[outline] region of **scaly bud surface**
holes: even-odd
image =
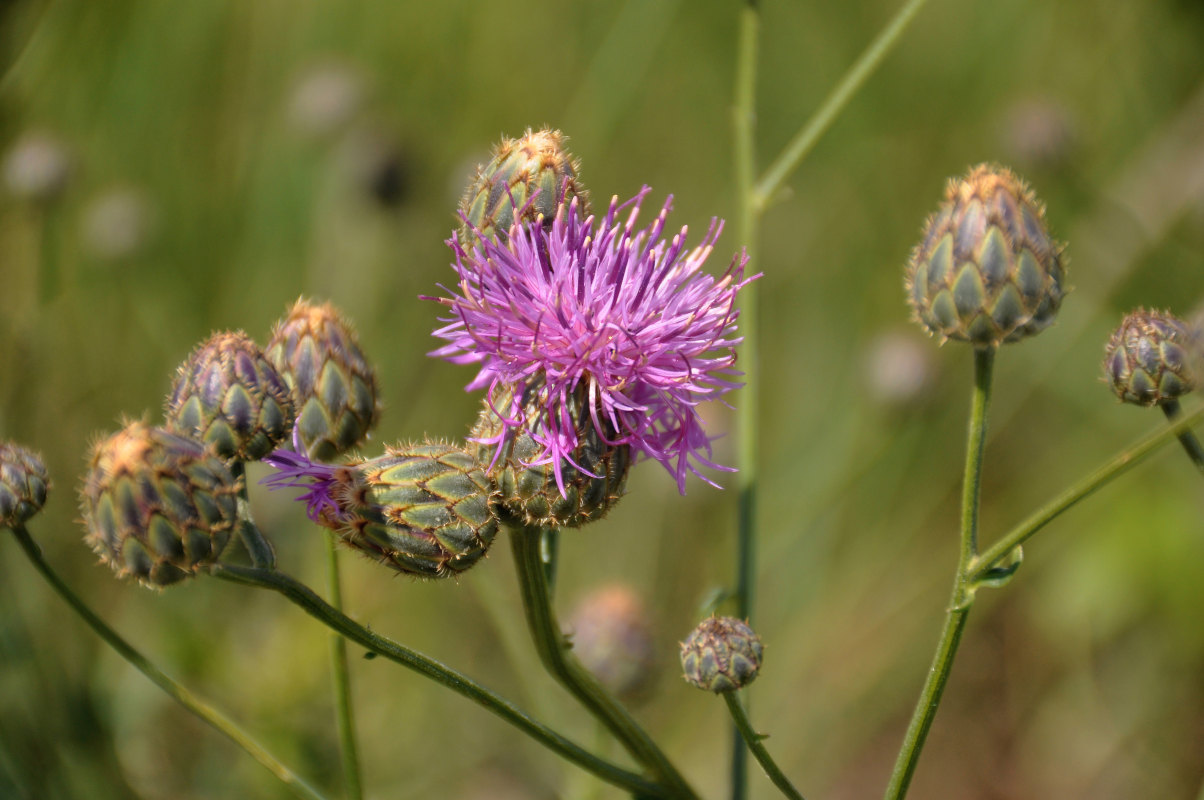
[[[492,160],[478,171],[460,204],[462,222],[459,232],[460,244],[470,254],[481,238],[505,239],[513,223],[526,224],[542,217],[550,226],[559,205],[578,197],[578,211],[584,217],[589,215],[587,193],[577,177],[579,166],[564,147],[565,138],[560,131],[547,129],[534,132],[529,129],[519,139],[504,139],[494,150]]]
[[[1025,183],[1006,168],[985,164],[974,167],[964,178],[949,180],[944,203],[927,221],[921,242],[913,249],[906,271],[906,289],[915,319],[943,341],[947,338],[971,342],[978,347],[991,347],[1036,334],[1053,323],[1067,289],[1062,246],[1051,238],[1045,225],[1044,208]]]
[[[41,458],[38,454],[12,442],[0,442],[0,527],[13,528],[22,524],[41,510],[45,503],[50,483],[47,471]]]
[[[747,623],[736,618],[713,616],[699,624],[681,646],[681,661],[686,681],[699,688],[718,693],[740,689],[755,680],[762,662],[762,643]]]
[[[504,389],[486,401],[469,439],[478,442],[477,457],[489,467],[489,474],[500,492],[500,503],[505,510],[526,524],[562,527],[576,527],[604,516],[623,494],[631,460],[630,446],[608,444],[603,433],[598,430],[588,409],[586,391],[579,387],[565,407],[575,423],[577,446],[559,461],[559,471],[528,426],[535,426],[536,434],[544,432],[538,386],[526,389],[524,403],[515,403],[512,389]],[[507,419],[522,418],[528,423],[516,426],[503,424],[503,416]],[[612,428],[607,427],[611,438],[616,438]]]
[[[147,585],[161,587],[175,583],[218,561],[227,544],[238,517],[237,500],[238,484],[225,463],[198,441],[138,422],[131,422],[118,432],[94,445],[80,493],[87,543],[120,577],[132,576]]]
[[[301,440],[310,457],[317,461],[330,461],[346,453],[364,440],[378,420],[377,386],[374,371],[361,350],[353,329],[330,304],[315,305],[303,299],[295,304],[284,319],[277,323],[264,353],[291,387],[297,408],[297,424]]]
[[[1195,383],[1192,366],[1197,366],[1200,359],[1199,343],[1185,322],[1167,312],[1139,309],[1128,314],[1111,336],[1105,348],[1104,368],[1105,378],[1121,401],[1143,406],[1161,405],[1193,390]]]
[[[168,429],[213,446],[219,457],[244,461],[260,460],[287,439],[292,429],[295,413],[293,399],[288,385],[254,342],[242,332],[224,332],[215,334],[199,346],[179,368],[172,390],[166,402],[165,415]]]
[[[264,460],[279,471],[264,481],[273,488],[294,487],[308,490],[299,499],[306,501],[311,519],[333,530],[345,544],[401,572],[428,577],[445,577],[465,571],[484,557],[497,532],[498,523],[491,510],[493,490],[482,466],[469,452],[448,443],[428,443],[391,446],[382,457],[340,465],[325,465],[288,450],[279,450]]]

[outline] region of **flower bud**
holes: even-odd
[[[1050,238],[1044,219],[1044,208],[1024,182],[1005,168],[983,164],[972,168],[965,178],[949,180],[944,204],[926,222],[922,240],[913,250],[906,270],[906,287],[914,318],[942,340],[949,338],[970,342],[978,347],[991,347],[1035,334],[1052,324],[1066,291],[1062,246]]]
[[[148,586],[164,587],[195,574],[203,567],[215,563],[225,549],[238,518],[237,501],[238,484],[225,463],[201,443],[140,422],[130,422],[124,429],[95,444],[80,492],[86,543],[121,577],[132,576]]]
[[[762,642],[747,623],[735,618],[713,616],[698,625],[681,646],[681,661],[686,681],[699,688],[718,693],[737,690],[752,682],[757,675],[762,661]]]
[[[41,458],[38,454],[12,442],[0,441],[0,527],[13,528],[20,525],[40,511],[45,502],[50,483],[47,471]]]
[[[377,387],[374,372],[361,350],[353,329],[330,304],[314,305],[302,299],[295,304],[284,319],[277,323],[265,352],[268,361],[274,365],[292,390],[297,412],[297,423],[301,442],[315,461],[330,461],[347,452],[365,439],[378,419]]]
[[[246,461],[259,460],[287,439],[292,429],[295,415],[293,400],[288,385],[254,342],[242,332],[215,333],[197,348],[178,369],[172,391],[166,402],[165,416],[169,430],[213,446],[220,458]]]
[[[535,132],[529,129],[520,139],[505,139],[494,149],[492,161],[478,171],[459,205],[463,220],[459,232],[459,243],[468,254],[475,248],[478,238],[505,238],[513,223],[526,224],[542,216],[550,226],[559,205],[577,197],[580,214],[588,216],[588,194],[577,177],[579,165],[563,147],[565,138],[558,130],[545,129]]]
[[[445,577],[462,572],[484,557],[497,532],[498,522],[490,510],[492,490],[483,468],[471,454],[449,443],[431,443],[391,446],[382,457],[340,465],[320,464],[289,450],[278,450],[265,460],[279,471],[264,481],[274,488],[293,487],[308,489],[300,498],[307,502],[311,519],[335,531],[343,543],[401,572],[428,577]]]
[[[656,650],[648,614],[638,596],[626,585],[613,585],[596,590],[582,599],[569,620],[568,632],[571,638],[573,652],[585,667],[590,670],[607,689],[620,698],[630,702],[644,698],[651,687],[655,676]]]
[[[1159,405],[1176,399],[1194,388],[1193,366],[1198,368],[1199,343],[1185,322],[1169,313],[1139,309],[1128,314],[1111,336],[1105,348],[1104,369],[1106,379],[1121,401],[1143,406]]]
[[[530,386],[524,392],[525,403],[515,404],[512,389],[504,389],[486,399],[469,439],[478,442],[477,457],[489,467],[489,474],[499,490],[501,506],[525,524],[564,527],[576,527],[602,517],[623,494],[631,459],[628,445],[609,445],[596,427],[588,410],[585,388],[578,388],[567,406],[576,426],[577,447],[557,465],[540,459],[546,448],[536,439],[551,434],[545,426],[538,386]],[[529,424],[505,426],[499,412],[511,420],[517,416]]]

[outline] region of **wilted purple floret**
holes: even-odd
[[[698,248],[686,250],[687,227],[667,241],[662,236],[672,199],[671,195],[650,227],[635,229],[640,207],[651,189],[646,187],[621,205],[615,197],[596,231],[593,217],[580,219],[575,198],[570,206],[561,206],[550,229],[538,221],[512,229],[502,243],[483,237],[472,253],[451,239],[459,282],[451,298],[434,298],[453,312],[433,334],[450,342],[430,354],[457,363],[480,363],[480,371],[467,389],[488,387],[490,401],[507,428],[524,427],[544,449],[534,464],[552,463],[560,484],[560,465],[578,445],[569,403],[576,389],[586,390],[594,426],[603,440],[659,462],[675,477],[683,494],[687,471],[715,485],[699,471],[699,466],[732,471],[711,461],[710,439],[696,410],[701,401],[717,398],[742,384],[736,382],[736,292],[756,277],[743,278],[747,256],[737,256],[720,278],[700,272],[724,226],[714,219]],[[525,419],[519,399],[528,388],[536,391],[541,419]],[[511,408],[496,408],[493,399],[503,385],[515,388]]]
[[[294,425],[292,437],[292,449],[279,448],[261,460],[277,471],[259,481],[273,490],[284,488],[298,488],[306,490],[295,499],[306,502],[308,516],[316,523],[322,524],[324,518],[338,518],[341,510],[331,493],[337,482],[336,477],[340,467],[313,461],[309,458],[300,438],[300,422]]]

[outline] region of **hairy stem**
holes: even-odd
[[[737,729],[740,733],[743,741],[774,784],[784,796],[793,800],[804,800],[802,795],[785,776],[762,743],[764,736],[756,732],[749,719],[745,708],[737,691],[731,691],[722,693]]]
[[[901,800],[906,794],[943,694],[974,597],[972,566],[977,554],[978,515],[980,501],[981,477],[995,351],[995,347],[974,349],[974,387],[967,438],[967,448],[963,482],[959,561],[943,628],[930,669],[907,730],[885,793],[886,800]]]
[[[562,757],[606,781],[627,791],[647,797],[668,798],[675,796],[662,786],[598,758],[552,729],[538,722],[506,700],[457,671],[366,628],[335,609],[302,583],[281,572],[241,566],[219,564],[210,568],[217,577],[237,583],[276,591],[324,624],[366,649],[429,678],[473,701],[517,728]]]
[[[541,529],[537,526],[506,523],[519,580],[528,627],[541,659],[547,671],[608,729],[633,757],[670,790],[670,796],[678,798],[697,798],[695,794],[665,755],[620,703],[601,686],[590,672],[583,667],[569,651],[571,646],[560,629],[549,600],[543,559],[541,555]]]
[[[235,723],[210,706],[162,671],[125,640],[94,613],[81,598],[70,589],[45,561],[40,549],[23,526],[17,526],[13,531],[21,547],[39,573],[84,622],[125,660],[190,712],[231,740],[272,773],[299,797],[309,800],[324,800],[324,796],[276,758]]]

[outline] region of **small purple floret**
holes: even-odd
[[[341,512],[330,492],[337,482],[336,475],[340,467],[310,460],[300,439],[299,428],[295,425],[293,436],[293,449],[277,449],[261,460],[277,470],[276,474],[271,475],[261,480],[259,484],[268,486],[272,490],[284,488],[298,488],[306,490],[295,499],[306,502],[308,516],[316,523],[323,524],[324,519],[337,519]]]
[[[524,427],[544,449],[534,463],[553,463],[560,484],[560,465],[579,444],[570,409],[575,391],[586,391],[594,427],[610,444],[630,446],[635,456],[657,460],[674,476],[682,493],[689,472],[714,485],[698,467],[732,471],[711,461],[711,437],[707,435],[696,407],[737,387],[736,349],[737,291],[759,276],[743,277],[747,256],[737,256],[719,278],[700,272],[722,229],[722,221],[713,220],[699,247],[686,250],[686,227],[666,241],[662,236],[671,204],[671,195],[650,227],[635,229],[640,206],[651,190],[645,186],[635,197],[621,204],[615,197],[596,231],[593,216],[581,220],[576,201],[560,207],[550,228],[538,221],[513,228],[502,244],[485,236],[471,253],[452,238],[458,293],[441,286],[451,297],[434,298],[453,312],[433,334],[449,343],[429,354],[459,364],[481,365],[468,390],[487,387],[491,404],[502,387],[513,388],[516,399],[529,388],[536,390],[540,419],[526,419],[517,399],[508,408],[496,408],[507,429]]]

